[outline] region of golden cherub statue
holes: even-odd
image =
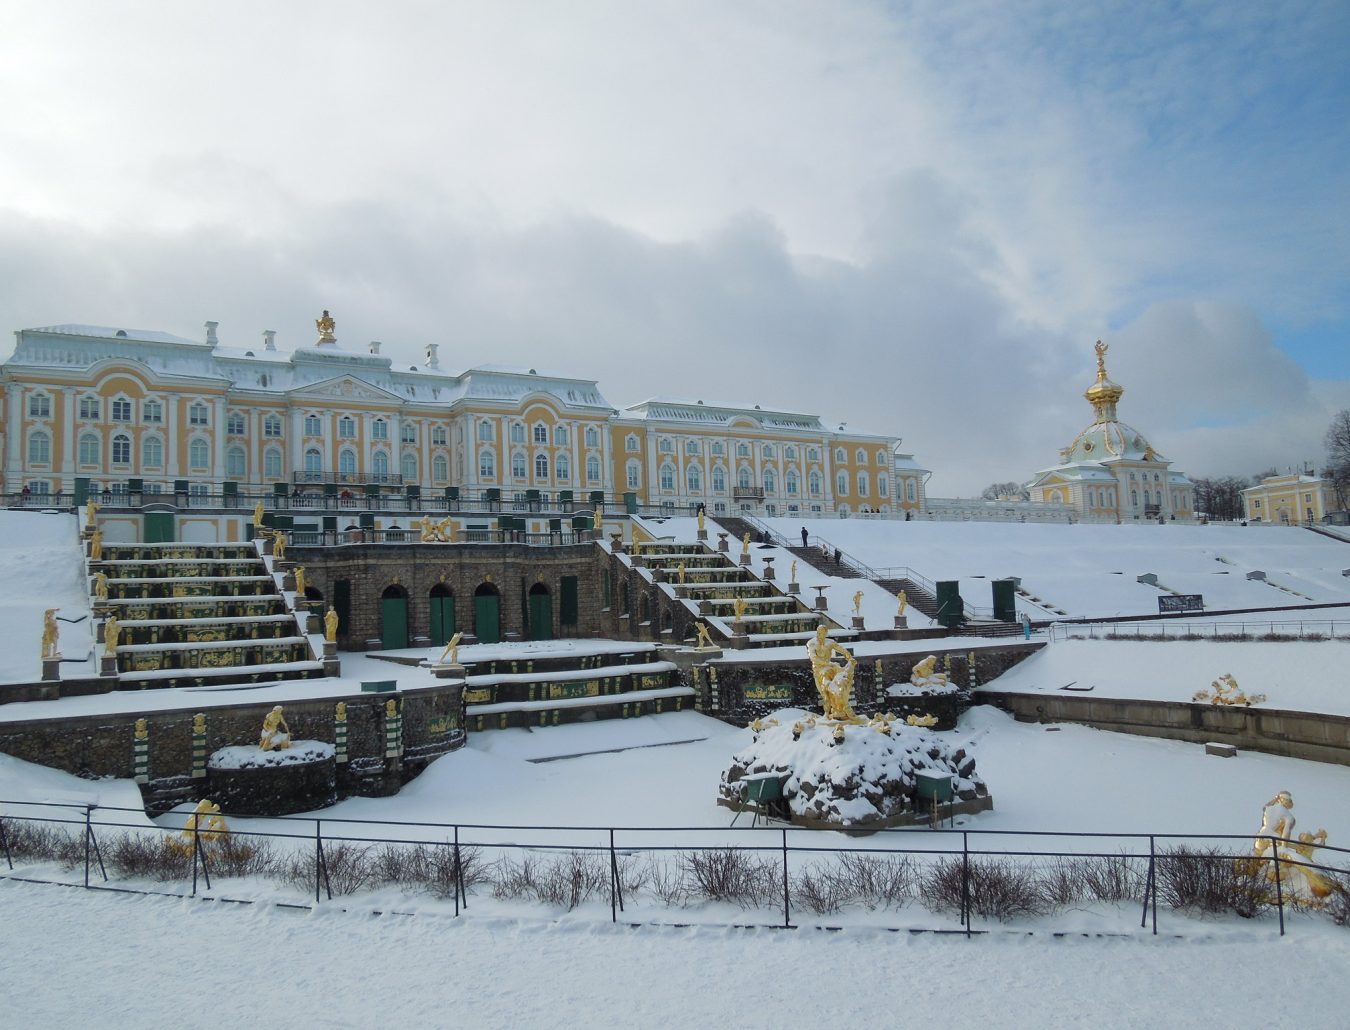
[[[434,523],[429,515],[425,515],[414,524],[420,528],[420,542],[433,542],[435,539],[435,532]]]
[[[42,659],[51,659],[59,657],[59,625],[56,618],[57,608],[50,608],[45,611],[43,619],[42,646]]]
[[[828,637],[828,626],[821,624],[807,644],[807,651],[815,684],[823,706],[826,719],[853,722],[862,722],[850,706],[849,699],[856,668],[856,660],[848,650]],[[836,656],[843,659],[842,664],[834,660]]]
[[[262,500],[258,500],[255,506],[253,513],[252,522],[255,532],[263,527],[264,522],[265,508]]]
[[[336,641],[339,624],[339,617],[334,607],[330,605],[324,617],[324,636],[326,641],[332,642]]]
[[[902,618],[905,617],[908,601],[906,591],[902,589],[899,593],[898,598],[898,610],[897,615]]]
[[[906,719],[906,725],[913,727],[930,728],[936,725],[938,721],[937,717],[931,714],[920,715],[909,715]]]
[[[912,685],[919,686],[942,685],[948,682],[947,674],[936,672],[937,656],[930,654],[913,667],[910,679]]]
[[[700,648],[712,648],[712,644],[708,628],[704,622],[700,621],[695,624],[697,635],[697,642],[696,646]]]
[[[445,664],[448,656],[450,665],[458,664],[458,655],[459,643],[463,636],[462,632],[456,632],[448,641],[439,659],[439,664]]]
[[[454,530],[452,517],[449,516],[437,523],[435,530],[436,539],[441,542],[452,542]]]
[[[271,711],[265,716],[260,734],[259,749],[266,751],[291,748],[291,736],[289,728],[284,718],[282,706],[274,705]]]
[[[297,601],[303,601],[306,595],[306,574],[304,566],[297,566],[294,570],[294,575],[296,586]]]
[[[106,655],[115,657],[121,630],[119,620],[115,614],[110,614],[105,621],[104,628],[104,642]]]
[[[319,340],[320,343],[329,343],[336,342],[335,335],[335,321],[330,315],[329,311],[324,309],[320,318],[315,323],[320,335]]]
[[[105,601],[109,598],[109,591],[108,578],[104,572],[100,571],[94,575],[94,595],[96,600]]]
[[[90,560],[95,562],[102,561],[103,534],[101,529],[96,527],[90,538]]]
[[[385,703],[385,715],[387,719],[392,719],[398,717],[398,712],[396,703],[392,698]]]
[[[861,590],[856,591],[853,597],[854,617],[861,617],[861,613],[862,601],[865,593]]]

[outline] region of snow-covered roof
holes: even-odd
[[[123,339],[156,343],[193,344],[205,346],[204,342],[157,331],[96,326],[79,324],[60,324],[51,326],[28,329],[23,332],[68,336],[79,336],[93,338]]]

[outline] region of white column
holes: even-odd
[[[166,466],[166,475],[171,480],[180,477],[180,449],[183,444],[183,436],[179,422],[180,412],[179,397],[174,393],[170,393],[164,399]],[[173,483],[169,482],[168,488],[172,492]]]
[[[11,382],[6,385],[7,424],[6,443],[6,488],[12,492],[17,487],[21,489],[23,445],[22,423],[24,399],[23,388],[18,384]]]

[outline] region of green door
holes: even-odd
[[[530,640],[547,640],[553,638],[552,596],[544,587],[537,585],[531,589],[529,597],[530,627]]]
[[[409,647],[406,598],[401,596],[386,596],[381,598],[381,640],[385,649],[405,649]]]
[[[474,598],[475,620],[475,634],[479,643],[496,643],[501,641],[500,624],[500,600],[497,594],[489,592],[476,593]]]
[[[445,594],[430,596],[430,636],[433,644],[439,646],[448,642],[455,632],[454,595]]]
[[[171,542],[175,541],[174,515],[170,512],[149,512],[144,515],[144,543]]]

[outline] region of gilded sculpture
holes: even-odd
[[[947,674],[936,672],[937,656],[930,654],[913,667],[910,679],[911,684],[917,686],[939,686],[946,685],[949,681]]]
[[[1226,673],[1212,682],[1209,689],[1197,691],[1191,699],[1196,702],[1207,702],[1216,705],[1249,707],[1267,700],[1267,696],[1263,694],[1246,694],[1240,687],[1232,673]]]
[[[324,617],[324,636],[326,641],[332,642],[336,642],[339,623],[339,617],[334,607],[330,606],[327,611]]]
[[[56,618],[57,608],[50,608],[45,611],[43,619],[42,646],[42,659],[48,659],[59,658],[59,625]]]
[[[257,535],[256,531],[263,527],[265,510],[263,500],[258,500],[253,511],[252,523],[255,530],[255,537]]]
[[[705,531],[705,520],[706,518],[704,509],[700,507],[697,513],[697,525],[700,532]]]
[[[269,713],[265,716],[260,735],[259,748],[264,751],[286,749],[291,747],[291,734],[288,726],[284,718],[282,706],[276,704]]]
[[[330,315],[329,311],[325,309],[315,323],[319,333],[319,343],[331,343],[336,342],[335,333],[335,321]]]
[[[115,614],[110,614],[105,621],[104,628],[104,635],[105,655],[115,657],[117,650],[121,629],[119,621]]]
[[[678,582],[683,586],[686,582],[686,566],[684,562],[682,562],[678,565],[677,572],[677,576]]]
[[[434,522],[429,515],[425,515],[414,524],[420,528],[420,542],[432,542],[436,539]]]
[[[306,574],[304,566],[297,566],[294,570],[294,575],[296,587],[297,600],[303,600],[306,594]]]
[[[863,722],[852,709],[849,700],[856,669],[856,659],[848,650],[828,637],[828,627],[822,623],[807,644],[807,652],[811,665],[813,678],[824,709],[825,719],[846,722]]]
[[[1315,868],[1314,850],[1326,843],[1327,831],[1321,828],[1315,833],[1304,832],[1294,837],[1296,821],[1293,812],[1294,803],[1290,791],[1282,790],[1262,808],[1262,824],[1254,841],[1251,857],[1237,860],[1236,867],[1240,874],[1264,879],[1271,889],[1262,892],[1261,900],[1274,904],[1282,893],[1306,904],[1321,906],[1334,890],[1334,885]],[[1277,880],[1281,889],[1278,893],[1275,888]]]
[[[286,545],[286,534],[282,531],[278,530],[273,533],[273,555],[274,561],[284,561]]]
[[[219,806],[207,799],[202,799],[188,816],[181,831],[176,838],[166,838],[166,846],[181,855],[191,855],[194,849],[194,845],[202,847],[222,843],[231,833]]]
[[[85,516],[87,525],[92,527],[95,523],[98,506],[92,498],[89,498],[85,506]]]
[[[798,562],[794,559],[791,564],[789,582],[795,583],[797,579]]]
[[[462,632],[456,632],[448,641],[439,659],[440,664],[445,664],[448,656],[449,664],[458,664],[458,655],[459,643],[463,636]]]
[[[860,589],[854,593],[853,599],[854,617],[861,618],[862,601],[865,593]]]
[[[103,534],[101,529],[96,527],[90,538],[90,560],[95,562],[102,561],[102,556]]]
[[[743,597],[737,596],[733,602],[733,609],[736,622],[742,621],[748,609],[748,605]]]
[[[108,579],[105,573],[98,571],[94,577],[94,595],[96,600],[101,601],[106,601],[109,596],[109,590]]]
[[[908,602],[906,591],[902,589],[899,593],[898,598],[898,617],[905,618]]]
[[[751,535],[750,531],[746,531],[743,535],[742,542],[742,549],[741,554],[744,556],[749,556]]]
[[[697,635],[697,647],[702,648],[709,648],[713,647],[708,628],[704,622],[700,621],[695,624]]]

